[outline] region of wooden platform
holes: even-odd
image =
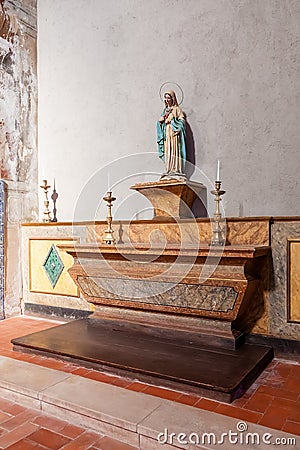
[[[222,401],[230,402],[242,395],[273,358],[273,350],[269,347],[246,344],[236,350],[230,350],[215,348],[211,345],[204,346],[199,344],[196,333],[176,331],[176,333],[169,330],[134,324],[127,322],[88,318],[75,321],[46,330],[21,337],[12,340],[14,350],[65,359],[90,367],[96,368],[154,384],[162,386],[175,388],[188,392],[193,392]]]

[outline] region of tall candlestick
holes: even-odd
[[[217,172],[216,181],[220,181],[220,160],[218,160],[217,163]]]
[[[51,221],[52,222],[57,222],[57,217],[56,215],[57,211],[56,207],[56,203],[58,196],[55,185],[55,177],[54,179],[54,185],[53,192],[51,196],[52,202],[53,200],[53,217]]]
[[[108,227],[105,231],[105,236],[103,240],[104,244],[115,244],[116,242],[113,236],[114,230],[113,232],[112,226],[112,222],[113,218],[111,212],[112,204],[116,199],[116,198],[112,196],[112,192],[108,191],[105,197],[102,198],[107,202],[108,212],[107,219],[107,223]]]
[[[226,241],[226,236],[224,236],[224,228],[221,223],[222,221],[220,208],[221,196],[225,194],[226,191],[222,190],[221,189],[221,181],[215,181],[215,189],[210,192],[215,195],[216,207],[215,213],[214,214],[212,223],[213,233],[211,243],[211,245],[215,245],[220,246],[225,245]]]
[[[41,186],[40,186],[44,191],[45,196],[45,200],[44,202],[45,208],[43,218],[43,222],[51,222],[50,212],[49,208],[48,191],[48,189],[51,187],[49,186],[46,179],[44,179]]]

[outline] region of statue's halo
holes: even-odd
[[[160,87],[159,93],[161,101],[164,102],[163,95],[163,93],[172,90],[175,92],[178,103],[178,105],[181,105],[183,101],[184,97],[183,90],[180,85],[174,82],[164,82]]]

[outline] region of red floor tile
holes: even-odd
[[[198,408],[203,409],[210,411],[215,411],[216,409],[220,404],[219,402],[212,400],[204,398],[201,398],[198,402],[193,405]]]
[[[0,448],[4,449],[10,446],[27,437],[31,434],[36,430],[37,430],[37,426],[28,422],[27,422],[18,427],[12,431],[8,433],[6,433],[0,436]]]
[[[140,392],[144,391],[149,385],[145,384],[141,382],[136,382],[136,381],[132,383],[126,388],[133,391]]]
[[[275,368],[274,371],[275,374],[279,374],[282,377],[286,377],[289,375],[290,375],[292,368],[292,364],[284,363],[279,362]]]
[[[276,398],[280,398],[292,400],[296,401],[298,397],[299,393],[293,392],[287,390],[274,387],[265,385],[263,385],[258,387],[257,392],[258,393],[260,393],[267,394]]]
[[[300,433],[300,424],[296,422],[287,421],[284,425],[283,424],[282,430],[288,433],[299,435]]]
[[[79,367],[77,366],[71,373],[75,375],[84,376],[85,376],[92,371],[90,370],[92,369],[82,368],[84,367]]]
[[[94,448],[101,450],[137,450],[136,447],[123,443],[120,442],[108,437],[103,437],[103,438],[99,440],[95,445],[94,443]]]
[[[0,398],[0,411],[6,412],[7,410],[8,409],[15,405],[15,403],[5,399]]]
[[[59,449],[70,442],[70,439],[66,437],[51,431],[43,428],[39,428],[39,429],[28,436],[29,439],[42,445],[46,447],[54,450],[58,450]]]
[[[66,362],[60,361],[62,362],[62,366],[61,369],[57,369],[67,373],[73,373],[73,372],[77,367],[78,369],[78,366],[74,364]]]
[[[143,393],[150,395],[156,396],[162,398],[170,400],[175,400],[181,397],[181,393],[163,388],[158,387],[154,386],[148,386],[144,391],[143,389]]]
[[[7,450],[29,450],[34,449],[36,450],[41,447],[38,443],[31,441],[27,439],[23,439],[8,447],[7,446]],[[44,446],[43,448],[45,448]]]
[[[20,405],[16,404],[12,404],[12,405],[7,407],[5,410],[5,412],[13,416],[15,416],[26,410],[26,408]]]
[[[57,418],[41,415],[31,421],[33,423],[39,426],[40,427],[47,429],[51,431],[61,432],[61,431],[67,424],[67,422],[61,420],[55,419]]]
[[[300,365],[293,364],[291,367],[291,370],[290,375],[298,377],[299,382],[300,384]]]
[[[254,423],[258,423],[262,417],[262,414],[258,412],[246,410],[241,408],[238,408],[231,405],[223,404],[219,404],[215,410],[213,410],[217,413],[232,417],[233,417]]]
[[[93,370],[91,371],[85,375],[83,376],[86,378],[93,379],[93,380],[111,384],[113,384],[117,377],[116,377],[103,373]]]
[[[291,375],[289,376],[288,376],[284,384],[284,389],[295,393],[299,393],[300,389],[300,377],[298,376]]]
[[[34,356],[29,354],[24,353],[23,355],[23,353],[19,353],[15,352],[15,358],[20,360],[28,362],[32,362],[32,361],[34,358]]]
[[[14,417],[8,413],[4,412],[0,412],[0,423],[2,426],[2,422],[5,422],[10,419]]]
[[[68,424],[61,429],[59,433],[63,435],[72,439],[76,438],[77,437],[85,431],[83,428],[74,425]]]
[[[269,386],[281,389],[285,389],[284,385],[285,381],[286,380],[282,377],[271,373],[269,377],[260,384],[264,384]]]
[[[292,400],[288,400],[284,398],[274,398],[270,406],[274,409],[278,408],[283,409],[287,411],[287,415],[291,414],[292,412],[299,417],[299,421],[300,419],[300,406],[298,402]]]
[[[64,446],[64,450],[86,450],[88,449],[98,441],[101,436],[100,435],[93,432],[85,431],[85,432]]]
[[[39,362],[39,365],[56,370],[63,370],[64,366],[64,363],[55,359],[49,358],[48,358]]]
[[[200,398],[199,396],[190,394],[182,394],[176,401],[179,403],[188,405],[193,406],[198,402],[199,402]]]
[[[127,379],[120,378],[116,378],[114,382],[112,383],[116,386],[125,388],[129,387],[130,383],[131,385],[132,383],[133,382]]]
[[[264,413],[272,401],[273,400],[273,396],[263,393],[256,392],[249,400],[245,403],[244,408],[248,410]]]
[[[279,408],[275,408],[269,407],[258,423],[261,425],[272,428],[276,429],[281,430],[286,421],[286,411]]]
[[[2,343],[0,349],[0,355],[3,356],[14,358],[16,356],[16,352],[14,352],[14,351],[10,349],[6,349],[2,347]]]
[[[1,427],[6,430],[12,430],[18,427],[23,424],[33,420],[33,419],[39,415],[39,413],[40,412],[29,409],[27,409],[19,414],[1,423]]]

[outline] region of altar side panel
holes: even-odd
[[[64,295],[75,297],[79,297],[79,290],[68,273],[68,269],[73,265],[73,258],[65,252],[60,251],[57,247],[58,244],[63,244],[74,243],[74,239],[29,239],[29,291],[32,292],[49,294]],[[55,256],[55,251],[57,252],[61,261],[61,268],[58,265],[57,272],[52,279],[47,272],[47,268],[55,264],[55,259],[51,260],[51,248]],[[45,266],[45,262],[50,264]]]

